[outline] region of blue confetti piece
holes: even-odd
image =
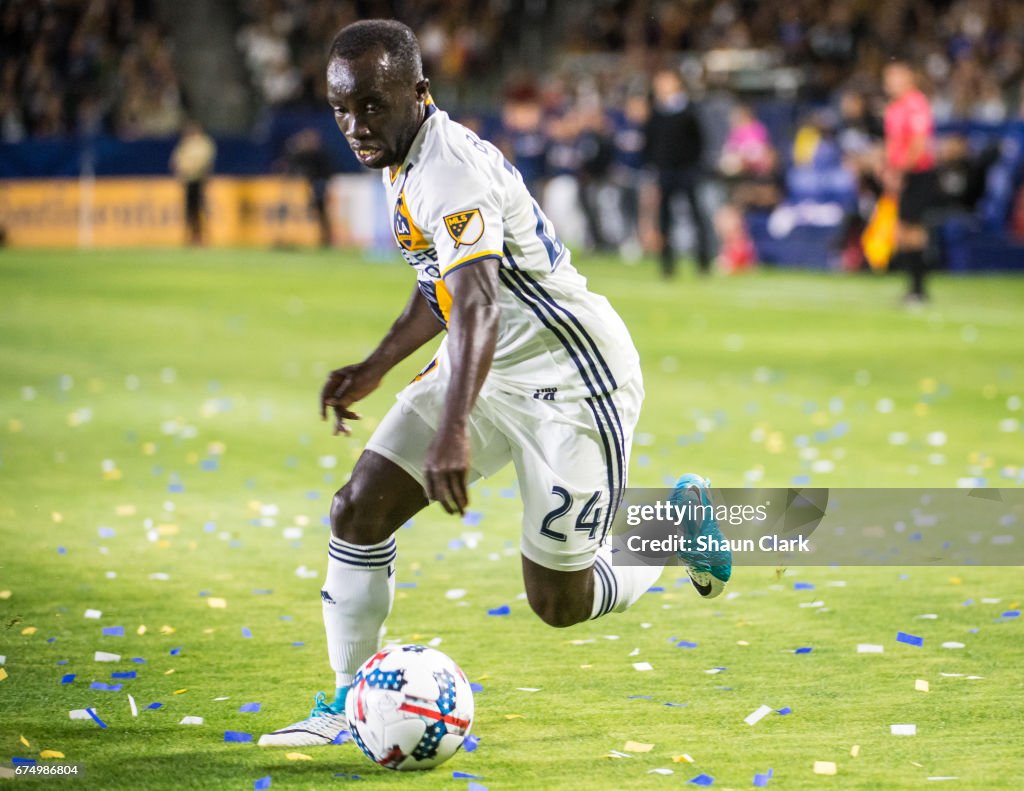
[[[649,700],[654,697],[650,695],[632,695],[627,697],[627,699],[644,699]]]
[[[253,738],[252,734],[243,732],[233,731],[224,731],[224,742],[231,742],[242,743],[251,742]]]
[[[254,791],[263,791],[271,786],[271,776],[266,776],[258,779],[254,782]]]
[[[11,760],[12,765],[33,766],[37,765],[37,761],[34,759],[25,758],[14,756]]]
[[[459,538],[449,540],[448,545],[447,544],[449,550],[456,551],[466,546],[463,539]]]
[[[57,638],[55,637],[50,637],[45,641],[49,644],[56,642]]]
[[[1020,610],[1009,610],[1002,613],[1002,618],[1019,618],[1021,613]]]
[[[303,642],[295,642],[291,643],[292,647],[302,647],[306,644]]]
[[[968,599],[963,602],[963,606],[970,606],[974,604],[974,600],[972,599]]]
[[[755,774],[752,784],[756,787],[766,787],[773,774],[773,769],[769,769],[767,773],[759,773]]]
[[[509,615],[511,611],[509,605],[502,605],[498,607],[488,610],[488,616],[504,616]]]
[[[207,471],[217,471],[219,464],[216,459],[204,459],[200,465],[202,470]]]
[[[116,532],[113,528],[107,527],[99,527],[97,532],[100,538],[112,538],[116,536]]]
[[[70,661],[66,659],[61,659],[63,660],[57,660],[56,664],[59,666],[67,665]]]
[[[691,784],[702,786],[711,786],[714,782],[714,777],[705,774],[701,774],[688,781]]]
[[[244,638],[252,638],[252,633],[249,627],[241,627],[241,633]]]
[[[395,587],[398,589],[414,589],[417,587],[417,583],[413,582],[398,582]]]
[[[488,787],[478,783],[471,781],[468,785],[467,791],[488,791]]]
[[[153,702],[146,707],[147,709],[151,709],[153,710],[161,708],[164,705],[160,702]]]
[[[499,495],[501,498],[508,499],[515,498],[516,494],[515,490],[511,488],[504,488],[499,491]]]
[[[669,707],[684,707],[688,706],[688,703],[665,702],[662,706]]]
[[[471,683],[470,686],[472,692],[476,693],[483,692],[484,688],[481,684],[477,683]]]
[[[910,645],[919,647],[923,645],[924,638],[903,632],[897,632],[896,638],[897,642],[901,642]]]
[[[698,643],[696,642],[682,640],[676,643],[676,647],[690,649],[698,647]]]
[[[812,583],[806,582],[795,582],[793,586],[794,590],[814,590],[816,586]]]
[[[167,489],[169,493],[183,493],[185,488],[183,484],[179,483],[173,483],[168,485]]]
[[[133,657],[130,661],[137,664],[141,664],[146,663],[146,659],[139,657]]]
[[[76,674],[64,674],[61,679],[61,684],[68,684],[74,682],[75,678],[76,678]]]
[[[204,523],[203,528],[204,532],[211,533],[216,531],[216,524],[212,522]]]
[[[467,752],[473,752],[477,750],[479,746],[480,738],[473,735],[467,735],[463,741],[463,749]]]
[[[452,775],[453,779],[483,779],[483,776],[480,776],[468,773],[457,771],[453,771]]]
[[[58,554],[63,555],[65,555],[67,552],[66,548],[62,546],[58,546],[57,549]]]
[[[664,592],[665,590],[664,586],[653,586],[647,589],[646,593],[655,593]]]
[[[244,713],[254,713],[260,711],[261,705],[259,702],[252,702],[243,704],[239,709],[239,712]]]
[[[305,498],[308,500],[317,500],[320,496],[320,491],[310,490],[305,493]]]
[[[792,485],[798,486],[802,486],[810,484],[810,475],[797,475],[792,477],[791,481]]]
[[[99,681],[95,681],[90,684],[90,689],[101,691],[116,692],[120,691],[124,685],[122,684],[111,684],[109,685]]]
[[[252,593],[255,595],[269,595],[273,594],[273,589],[253,589]]]
[[[812,652],[813,648],[811,647],[800,647],[794,650],[794,654],[808,654]]]
[[[792,708],[787,706],[775,711],[776,713],[783,716],[788,715],[792,713]]]
[[[211,592],[207,590],[201,590],[198,594],[199,597],[209,597],[211,594]]]
[[[86,711],[93,720],[100,728],[104,729],[108,727],[106,723],[101,720],[96,713],[92,708],[87,708]]]
[[[176,648],[172,648],[169,652],[169,655],[173,656],[177,656],[181,654],[182,650],[183,650],[182,647],[174,647]]]
[[[477,511],[467,511],[463,517],[463,524],[470,527],[478,526],[484,518],[484,513]]]
[[[347,730],[341,730],[332,741],[331,744],[340,745],[345,743],[351,739],[351,733]],[[353,778],[358,779],[358,777],[353,775]]]
[[[113,636],[124,637],[124,626],[111,626],[109,627],[102,627],[102,634],[105,636]]]
[[[111,672],[111,678],[116,679],[134,679],[138,676],[136,671],[122,671],[120,672]]]

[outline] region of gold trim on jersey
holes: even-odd
[[[457,268],[466,264],[474,263],[485,258],[495,257],[500,259],[502,255],[501,251],[493,250],[482,250],[462,258],[447,266],[441,272],[442,278]]]

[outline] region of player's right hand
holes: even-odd
[[[334,370],[329,375],[321,390],[320,399],[320,411],[322,420],[326,420],[328,407],[333,408],[335,419],[333,434],[350,434],[351,431],[345,420],[359,420],[361,415],[349,409],[351,405],[376,389],[382,377],[365,363],[358,363]]]

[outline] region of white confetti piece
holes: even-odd
[[[6,655],[0,655],[0,666],[3,666],[6,662]]]
[[[297,540],[302,538],[303,534],[303,528],[299,527],[286,527],[283,531],[283,538],[286,540]]]
[[[77,709],[69,711],[69,718],[72,720],[90,720],[92,719],[87,709]]]
[[[306,579],[314,578],[321,575],[315,570],[308,569],[305,565],[301,565],[295,570],[295,575],[301,578]]]
[[[533,688],[521,687],[516,690],[530,693],[534,693],[542,690],[540,688]]]
[[[820,775],[837,775],[837,766],[835,762],[825,761],[815,761],[813,767],[814,773]]]
[[[219,696],[221,697],[216,697],[211,700],[215,701],[225,701],[230,699],[230,696]]]
[[[1001,598],[984,597],[980,600],[984,604],[998,604],[1002,601]]]
[[[673,770],[666,768],[656,768],[648,770],[648,774],[655,774],[667,776],[667,775],[671,775],[674,773]]]
[[[160,572],[156,572],[149,575],[149,579],[159,581],[166,581],[170,580],[170,575],[166,573]]]
[[[938,619],[939,615],[932,613],[927,613],[925,614],[921,614],[915,617],[918,619],[933,620]]]
[[[853,745],[850,751],[850,755],[855,758],[859,756],[860,750],[860,745]]]
[[[952,781],[960,779],[956,776],[930,776],[926,778],[929,781]]]
[[[633,657],[639,655],[640,651],[641,650],[637,647],[632,650],[628,655],[629,657]]]
[[[430,647],[436,647],[440,645],[443,641],[441,637],[434,637],[426,644]]]
[[[324,455],[319,457],[318,462],[320,467],[326,469],[334,469],[337,465],[337,458],[332,455]]]
[[[744,719],[744,722],[752,726],[754,725],[766,716],[773,711],[772,707],[765,705],[761,705]]]
[[[950,673],[940,672],[940,676],[947,677],[964,677],[964,674],[960,673]]]
[[[467,591],[464,589],[457,588],[455,589],[449,589],[445,594],[445,598],[451,600],[457,600],[462,598],[466,595]]]
[[[916,735],[916,724],[891,724],[890,729],[891,735],[898,736],[912,736]]]
[[[943,648],[952,649],[961,649],[965,647],[965,643],[954,641],[948,641],[941,644]]]
[[[915,682],[915,691],[928,692],[930,691],[929,681],[921,679],[917,679]]]
[[[827,584],[828,587],[846,587],[848,583],[844,580],[835,580],[833,581],[829,581]]]
[[[603,638],[610,641],[615,641],[620,639],[620,635],[603,635]]]
[[[884,653],[884,646],[876,644],[857,644],[857,653]]]
[[[634,669],[638,671],[649,671],[653,670],[653,666],[647,662],[634,662],[633,665]]]
[[[717,674],[722,672],[726,669],[722,667],[714,667],[716,668],[711,668],[704,671],[707,674],[712,674],[710,675]]]
[[[204,718],[196,716],[186,716],[182,718],[179,724],[184,725],[204,725]]]
[[[94,655],[94,660],[97,662],[118,662],[122,659],[120,655],[103,651],[96,651]]]
[[[607,757],[618,758],[625,758],[627,759],[635,757],[633,755],[615,750],[610,750]]]
[[[824,606],[824,600],[817,600],[812,602],[804,602],[799,604],[799,608],[815,608]]]
[[[128,694],[128,700],[132,717],[138,717],[138,711],[135,699],[131,694]]]
[[[84,613],[84,617],[88,619],[99,619],[102,617],[102,613],[100,610],[92,609],[87,609]]]
[[[216,597],[211,597],[207,599],[207,603],[210,608],[223,609],[227,607],[227,603],[224,598]]]

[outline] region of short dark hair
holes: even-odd
[[[408,26],[396,20],[382,19],[370,19],[355,22],[341,29],[334,38],[329,53],[329,60],[339,59],[354,60],[378,48],[389,54],[393,70],[398,74],[417,81],[423,78],[421,51],[415,34]]]

